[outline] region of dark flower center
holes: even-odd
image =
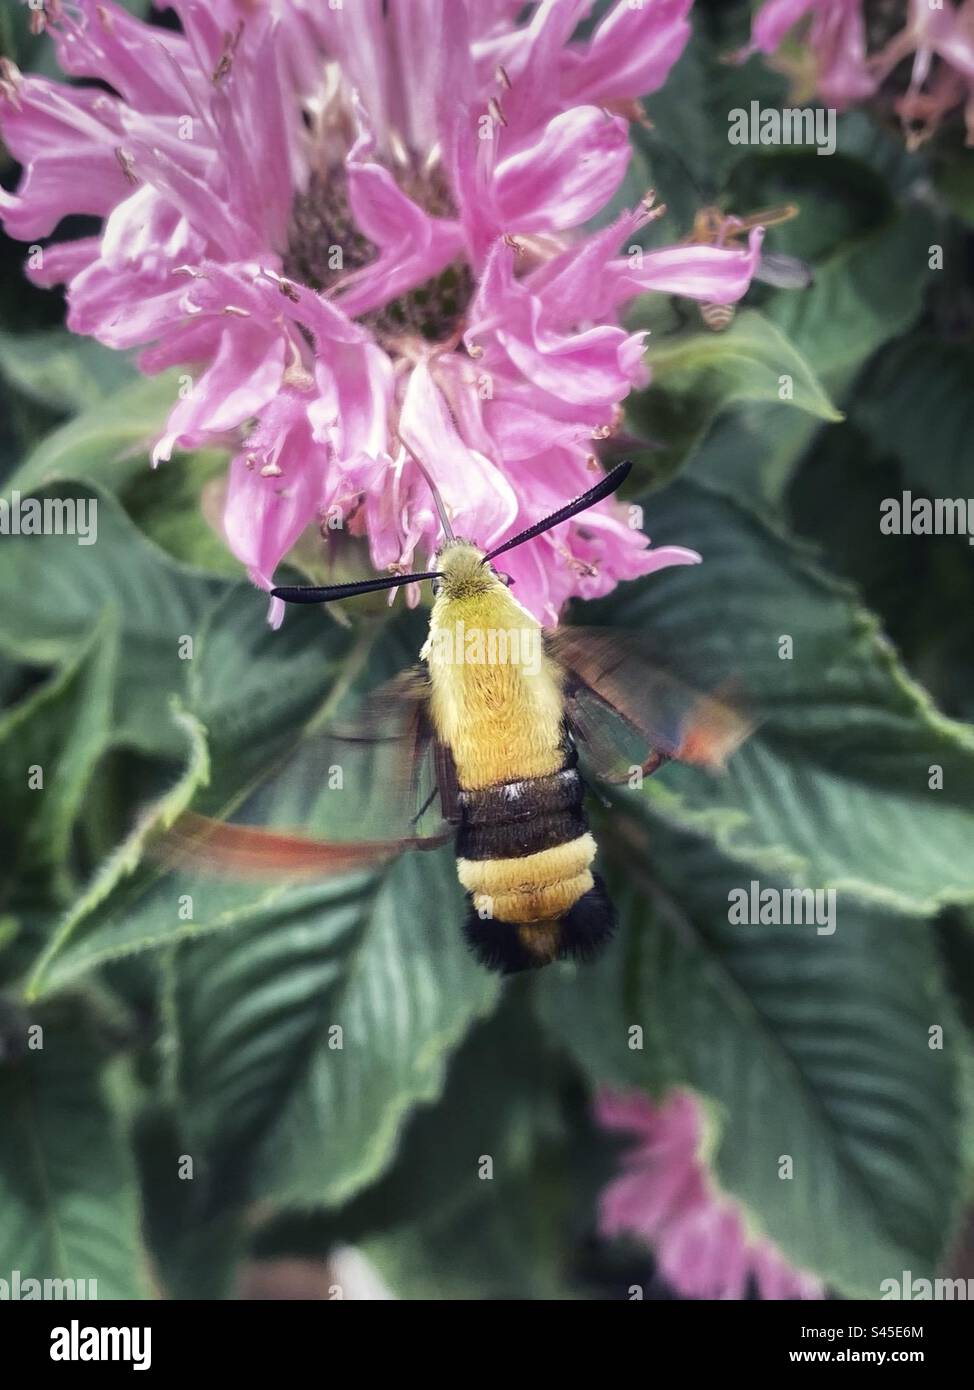
[[[319,291],[328,290],[349,272],[368,265],[376,258],[377,248],[355,225],[348,199],[347,176],[343,165],[335,165],[325,177],[313,173],[306,189],[294,198],[288,230],[288,245],[284,260],[284,274]]]
[[[431,342],[443,342],[454,336],[462,324],[465,312],[474,290],[473,277],[466,263],[458,259],[437,275],[381,308],[362,316],[362,321],[371,326],[379,337],[409,335],[419,336]]]
[[[347,173],[340,163],[324,174],[313,173],[306,189],[295,197],[292,207],[283,270],[287,276],[323,293],[336,287],[350,272],[362,269],[378,259],[378,248],[356,225],[349,202]],[[359,316],[380,338],[414,335],[435,343],[449,340],[459,329],[475,287],[468,264],[459,259],[433,277],[389,303]],[[433,216],[454,216],[456,211],[445,180],[436,170],[433,175],[410,174],[399,179],[404,191]]]

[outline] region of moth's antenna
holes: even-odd
[[[452,541],[456,539],[444,504],[439,492],[431,476],[424,465],[406,442],[402,440],[404,447],[420,470],[426,481],[431,493],[447,540]]]
[[[333,586],[291,586],[275,587],[270,591],[271,596],[290,603],[315,604],[367,593],[385,590],[411,583],[441,577],[440,572],[423,572],[411,574],[385,576]]]
[[[482,563],[489,562],[499,555],[531,539],[599,502],[616,490],[629,474],[633,465],[628,459],[617,465],[598,483],[586,492],[547,517],[505,542],[485,556]]]

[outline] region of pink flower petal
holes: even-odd
[[[605,404],[623,398],[632,382],[628,370],[631,361],[622,355],[630,337],[620,328],[605,324],[572,334],[556,333],[542,325],[543,305],[521,282],[515,281],[512,270],[512,252],[500,241],[492,250],[473,309],[466,342],[480,352],[489,344],[496,345],[518,372],[539,391],[578,407]]]
[[[461,438],[428,366],[420,364],[411,373],[403,402],[399,430],[402,440],[424,464],[439,489],[450,514],[456,518],[455,532],[476,538],[481,545],[487,546],[503,533],[517,514],[517,498],[511,485],[500,470],[486,458],[467,446]]]
[[[29,259],[25,270],[29,279],[38,286],[48,288],[71,280],[99,259],[101,243],[99,237],[89,237],[70,242],[66,242],[44,247],[38,264],[33,263],[33,256]],[[3,208],[2,194],[0,194],[0,212]]]
[[[520,232],[550,231],[575,226],[588,220],[611,198],[624,178],[630,155],[627,123],[593,106],[580,106],[551,118],[537,140],[500,162],[496,170],[496,197],[505,230]]]
[[[423,283],[443,270],[460,252],[462,245],[460,230],[456,224],[429,216],[401,191],[388,171],[377,164],[350,162],[348,166],[349,197],[358,227],[382,250],[378,258],[357,274],[349,277],[342,289],[341,307],[352,318],[397,298],[406,291]]]
[[[270,417],[259,426],[247,449],[232,460],[224,514],[224,529],[230,549],[247,567],[253,581],[265,590],[272,587],[275,567],[317,514],[322,493],[321,450],[312,441],[303,403],[293,396],[280,396]],[[272,604],[268,617],[273,626],[279,625],[284,609],[278,604]],[[262,460],[273,467],[274,472],[261,472]]]
[[[619,0],[601,21],[591,39],[573,62],[570,54],[566,62],[574,99],[607,102],[637,98],[655,91],[662,86],[690,36],[690,27],[687,17],[693,0],[657,0],[653,3],[635,5]]]
[[[179,35],[159,29],[150,29],[113,0],[73,0],[82,20],[81,24],[53,28],[55,47],[61,67],[73,76],[96,78],[107,82],[127,101],[150,113],[178,115],[185,111],[186,102],[174,79],[174,72],[190,70],[191,53],[188,43]]]
[[[284,346],[280,338],[268,337],[262,328],[239,322],[225,329],[214,362],[195,385],[188,399],[180,401],[170,415],[166,432],[153,451],[153,463],[169,459],[177,444],[193,446],[201,442],[204,435],[229,431],[260,412],[275,396],[280,388],[284,366]]]
[[[185,285],[179,281],[161,286],[152,278],[133,275],[113,269],[100,258],[93,261],[73,278],[69,287],[67,324],[72,331],[93,336],[107,346],[123,350],[150,340],[181,320]]]
[[[736,303],[748,289],[758,264],[764,231],[757,227],[749,233],[748,247],[736,246],[726,248],[698,245],[679,246],[641,253],[641,257],[615,261],[606,273],[607,297],[610,303],[617,303],[647,290],[680,295],[700,300],[724,304]]]
[[[792,28],[806,15],[816,9],[816,0],[768,0],[762,5],[755,19],[752,31],[752,46],[763,53],[771,54],[776,51]],[[835,0],[826,0],[827,5]]]
[[[692,1093],[675,1091],[660,1105],[640,1093],[602,1091],[595,1102],[596,1119],[611,1131],[630,1131],[639,1141],[624,1160],[624,1170],[602,1193],[599,1206],[600,1229],[607,1238],[630,1234],[654,1247],[660,1271],[675,1290],[688,1298],[740,1299],[746,1296],[749,1279],[753,1276],[762,1298],[824,1298],[824,1286],[812,1275],[792,1268],[769,1239],[749,1235],[742,1212],[730,1198],[718,1192],[701,1154],[704,1131],[702,1110]]]
[[[116,206],[106,221],[102,239],[102,256],[107,266],[114,270],[132,268],[161,278],[167,275],[172,266],[202,257],[205,251],[205,242],[178,211],[152,187],[144,185]]]
[[[320,395],[308,410],[315,440],[328,441],[338,461],[350,460],[362,455],[376,458],[388,449],[388,412],[392,389],[392,369],[388,356],[372,343],[354,344],[333,343],[326,357],[321,357],[316,366],[316,378]]]
[[[51,233],[63,217],[73,213],[104,216],[132,190],[115,150],[121,143],[114,100],[103,93],[68,89],[44,79],[17,75],[7,79],[14,96],[0,96],[3,138],[11,153],[26,169],[17,195],[7,195],[4,200],[4,224],[9,235],[28,242]]]

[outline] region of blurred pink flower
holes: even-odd
[[[892,100],[912,146],[927,140],[946,115],[957,109],[964,110],[967,144],[974,144],[974,0],[947,0],[938,8],[926,0],[907,0],[878,12],[862,0],[766,0],[755,17],[750,44],[741,57],[757,51],[773,56],[798,25],[813,60],[815,89],[823,101],[841,110],[877,94],[901,62],[913,58],[906,90],[893,92]],[[780,65],[788,72],[790,61],[784,58]]]
[[[673,1289],[689,1298],[734,1300],[745,1298],[751,1278],[761,1298],[768,1300],[823,1299],[825,1290],[818,1278],[792,1267],[771,1241],[750,1232],[741,1209],[718,1189],[702,1155],[705,1127],[702,1107],[689,1091],[675,1091],[657,1105],[641,1092],[602,1092],[596,1100],[595,1111],[598,1122],[607,1129],[629,1133],[638,1141],[623,1159],[624,1172],[607,1186],[600,1199],[599,1226],[604,1237],[631,1236],[653,1247],[660,1272]]]
[[[872,94],[878,84],[867,66],[865,28],[860,0],[768,0],[761,7],[753,23],[751,44],[743,56],[756,51],[774,55],[795,26],[808,20],[806,42],[814,58],[816,91],[827,104],[842,109]]]
[[[932,134],[946,115],[958,108],[963,109],[966,131],[966,144],[974,146],[974,0],[964,0],[960,5],[952,6],[949,0],[943,9],[932,8],[928,0],[910,0],[906,22],[902,30],[879,50],[872,62],[878,80],[885,80],[898,64],[912,55],[910,80],[906,92],[897,97],[895,105],[912,144],[920,144]]]
[[[614,197],[629,166],[628,117],[635,99],[660,87],[687,40],[689,0],[613,5],[584,42],[572,38],[590,0],[543,0],[522,24],[514,0],[343,0],[171,0],[183,32],[150,27],[110,0],[48,0],[45,16],[64,72],[99,84],[68,86],[19,72],[5,59],[0,70],[0,133],[26,172],[15,195],[0,191],[0,213],[10,234],[30,243],[50,235],[68,213],[103,218],[99,234],[47,247],[29,274],[40,285],[67,284],[69,327],[117,349],[139,347],[142,371],[191,364],[194,386],[174,406],[153,458],[215,442],[233,447],[224,522],[228,543],[260,586],[271,587],[275,567],[309,524],[338,512],[356,534],[367,533],[375,566],[414,566],[414,552],[435,550],[439,520],[410,450],[422,459],[442,491],[456,531],[493,546],[592,484],[593,444],[618,426],[620,401],[647,380],[641,334],[627,333],[618,320],[625,301],[649,289],[729,304],[745,293],[760,251],[759,232],[746,248],[682,247],[630,255],[629,240],[652,213],[647,202],[596,232],[579,231]],[[610,501],[510,556],[521,603],[551,623],[568,597],[604,595],[616,581],[700,558],[679,546],[651,550],[620,504]]]

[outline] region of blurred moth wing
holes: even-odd
[[[756,279],[775,288],[788,289],[806,289],[814,283],[814,273],[811,266],[798,258],[782,253],[762,253],[755,275]]]
[[[317,880],[382,865],[398,853],[397,846],[373,842],[326,843],[298,833],[276,832],[265,828],[222,821],[187,811],[157,844],[154,857],[167,868],[185,872],[201,871],[246,880]]]
[[[743,711],[740,693],[728,688],[705,694],[673,671],[671,663],[652,651],[643,634],[614,629],[567,627],[549,634],[547,648],[564,672],[565,721],[577,746],[582,767],[590,778],[612,784],[628,781],[638,772],[649,776],[670,759],[693,764],[714,772],[722,772],[728,759],[753,731],[754,723]]]
[[[436,738],[429,715],[429,680],[424,668],[416,665],[371,692],[352,719],[299,739],[293,749],[250,791],[228,821],[187,812],[154,844],[153,857],[176,870],[254,879],[317,879],[384,864],[406,850],[435,848],[449,841],[458,812],[455,776],[449,752]]]

